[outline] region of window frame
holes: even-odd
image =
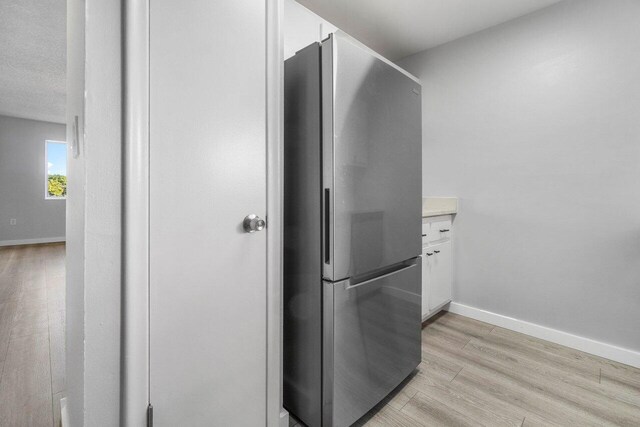
[[[66,200],[68,196],[50,196],[48,191],[49,173],[49,169],[48,162],[49,164],[48,153],[48,143],[65,144],[65,153],[67,150],[67,142],[65,141],[53,140],[45,139],[44,143],[45,149],[45,178],[44,182],[45,190],[45,200]],[[67,176],[66,172],[66,163],[65,166],[65,176]]]

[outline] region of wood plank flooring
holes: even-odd
[[[429,321],[423,330],[422,362],[416,371],[388,397],[355,425],[365,426],[640,426],[640,370],[605,359],[450,313],[444,313]],[[0,426],[59,426],[59,400],[65,394],[65,356],[64,352],[65,298],[64,244],[0,248]]]
[[[640,426],[640,370],[632,367],[454,314],[444,312],[429,321],[422,331],[422,362],[416,371],[386,399],[355,424],[358,426],[419,426]],[[290,426],[298,426],[299,422],[292,418]]]
[[[19,426],[59,426],[59,399],[65,395],[65,244],[49,244],[0,248],[0,427]]]

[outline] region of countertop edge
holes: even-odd
[[[452,215],[457,213],[457,210],[445,210],[441,211],[430,211],[424,212],[423,210],[422,217],[422,218],[426,218],[430,217],[446,215]]]

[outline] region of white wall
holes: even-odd
[[[530,15],[404,59],[399,64],[423,80],[424,196],[456,195],[461,198],[461,210],[456,220],[454,301],[636,351],[640,351],[640,73],[640,2],[633,0],[563,2]]]
[[[68,4],[68,33],[67,118],[69,131],[75,114],[79,116],[82,127],[79,159],[69,159],[69,180],[67,223],[67,381],[69,418],[72,426],[118,426],[120,419],[121,233],[122,114],[121,57],[121,2],[97,0],[71,0]]]
[[[45,140],[66,141],[65,124],[38,121],[4,116],[0,116],[0,246],[4,244],[35,243],[49,241],[63,241],[65,234],[65,200],[45,199],[46,177]],[[16,225],[10,225],[10,219],[16,219]]]
[[[287,59],[303,48],[314,42],[323,40],[332,32],[336,31],[336,27],[304,7],[294,0],[284,0],[284,19],[283,28],[284,50],[284,58]]]

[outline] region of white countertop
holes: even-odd
[[[434,216],[456,214],[458,211],[458,199],[455,197],[430,197],[422,199],[422,217],[430,217]]]

